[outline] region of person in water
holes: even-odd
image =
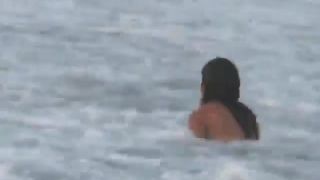
[[[243,103],[239,102],[240,94],[240,79],[238,71],[235,65],[228,59],[219,57],[210,61],[203,67],[202,71],[201,94],[202,95],[200,107],[190,115],[189,124],[189,128],[197,138],[201,138],[209,140],[233,141],[236,140],[258,140],[260,137],[258,124],[256,120],[256,115]]]

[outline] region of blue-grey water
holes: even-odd
[[[92,0],[0,0],[0,180],[271,180],[319,180],[320,156],[320,94],[320,0],[271,0],[267,1],[257,0]],[[207,61],[217,56],[223,56],[231,59],[239,66],[242,82],[242,100],[256,112],[261,128],[262,140],[258,143],[242,143],[222,144],[195,139],[187,129],[187,116],[198,104],[199,99],[200,69]]]

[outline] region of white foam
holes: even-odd
[[[22,171],[32,171],[30,179],[36,179],[41,173],[41,167],[50,165],[50,169],[66,169],[71,180],[84,174],[84,178],[95,179],[95,172],[103,177],[118,177],[106,169],[113,168],[110,164],[99,164],[90,157],[101,157],[125,165],[118,167],[122,175],[133,180],[144,179],[146,171],[135,172],[120,168],[134,166],[137,171],[140,166],[151,168],[150,174],[156,172],[153,179],[184,180],[263,180],[271,177],[267,173],[279,175],[287,169],[271,170],[259,165],[278,158],[272,151],[289,152],[292,156],[283,158],[302,174],[304,165],[291,158],[296,155],[294,149],[286,148],[284,141],[290,141],[310,157],[318,157],[320,153],[307,147],[304,143],[315,144],[319,138],[317,117],[312,114],[320,111],[317,87],[319,47],[316,36],[319,32],[318,3],[311,5],[305,0],[291,2],[246,0],[150,0],[146,1],[114,0],[93,0],[89,2],[72,0],[61,1],[39,0],[0,0],[0,63],[0,180],[9,180],[19,167]],[[248,146],[240,143],[241,153],[228,149],[224,152],[225,146],[197,140],[187,128],[187,115],[199,98],[200,68],[210,58],[223,55],[234,59],[239,66],[243,81],[243,92],[250,101],[250,107],[256,110],[262,133],[261,148],[248,147],[253,152],[246,153]],[[140,151],[132,154],[120,153],[123,147]],[[156,149],[151,155],[144,148]],[[147,107],[148,111],[144,112],[138,107]],[[311,173],[309,177],[317,177],[317,172]],[[26,165],[20,166],[21,161],[27,161]],[[175,91],[176,86],[184,90]],[[251,160],[256,166],[250,166]]]
[[[315,103],[307,102],[302,102],[298,103],[296,107],[297,107],[298,111],[306,113],[310,113],[319,112],[320,110],[320,109],[319,105],[313,104]]]
[[[13,180],[16,178],[10,173],[11,167],[12,166],[4,164],[0,164],[0,179],[3,180]]]
[[[248,180],[255,179],[254,177],[250,176],[250,173],[248,169],[244,163],[236,162],[228,162],[224,163],[218,165],[221,166],[214,172],[218,173],[215,175],[215,179],[220,180]]]
[[[148,159],[141,157],[136,157],[128,155],[114,153],[109,155],[108,154],[108,159],[114,161],[121,163],[133,165],[138,165],[149,166],[158,167],[161,163],[161,159]]]
[[[281,104],[278,100],[271,98],[264,98],[260,100],[259,99],[259,103],[266,106],[271,107],[277,107],[281,106]]]

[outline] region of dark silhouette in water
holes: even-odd
[[[213,110],[216,108],[203,108],[208,105],[213,104],[222,104],[222,108],[224,105],[225,112],[230,112],[232,118],[225,118],[224,115],[219,115],[214,119],[234,119],[242,131],[243,139],[250,140],[255,140],[259,139],[259,130],[258,125],[256,121],[256,115],[243,103],[239,102],[240,94],[240,79],[238,71],[235,65],[229,60],[225,58],[219,58],[219,57],[210,61],[203,67],[202,71],[202,75],[201,90],[202,94],[201,105],[199,109],[195,114],[200,114],[205,111],[201,109],[208,109],[205,114],[220,114],[215,112],[221,111],[219,110]],[[197,120],[192,120],[191,129],[197,131],[198,137],[209,139],[211,138],[215,139],[210,131],[210,125],[205,125],[210,123],[205,122],[201,125],[202,120],[198,118]],[[228,136],[227,131],[233,127],[232,124],[228,130],[228,125],[222,125],[221,123],[217,125],[225,129],[220,129],[216,130],[226,134],[222,136]],[[201,137],[201,127],[203,126],[202,130],[204,131]],[[233,136],[237,137],[234,132],[230,137]],[[195,117],[200,115],[193,115],[193,118]],[[206,119],[210,119],[207,115]],[[221,121],[222,124],[225,122]],[[213,127],[213,129],[217,127]],[[207,112],[212,111],[209,113]]]

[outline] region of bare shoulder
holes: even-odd
[[[243,134],[238,126],[234,120],[232,120],[233,117],[224,105],[219,103],[209,103],[204,105],[203,105],[193,114],[194,122],[193,126],[193,130],[197,136],[198,137],[208,137],[208,132],[210,137],[215,137],[216,139],[227,140],[232,139],[236,139],[240,137],[242,138]]]
[[[204,123],[204,125],[207,120],[208,120],[210,116],[214,116],[216,114],[214,108],[211,107],[207,105],[204,105],[200,106],[197,110],[193,111],[189,118],[190,121],[200,123]]]
[[[217,103],[209,103],[204,105],[203,105],[199,108],[199,112],[203,114],[205,114],[209,116],[217,116],[217,115],[221,114],[221,113],[223,110],[223,108],[221,104]]]

